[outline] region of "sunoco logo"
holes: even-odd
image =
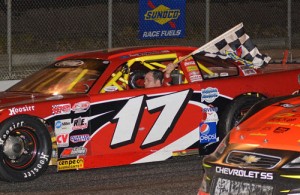
[[[145,16],[145,20],[152,20],[162,25],[174,19],[178,19],[178,18],[180,15],[180,10],[178,9],[171,10],[171,9],[163,5],[160,5],[154,9],[146,12]]]

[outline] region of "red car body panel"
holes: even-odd
[[[0,121],[4,123],[6,119],[20,115],[34,116],[44,121],[53,137],[53,143],[58,146],[54,150],[57,161],[58,170],[76,170],[165,160],[171,157],[174,152],[198,148],[200,136],[207,140],[205,144],[219,141],[218,132],[206,135],[208,128],[216,130],[220,115],[224,112],[226,106],[234,102],[237,97],[252,95],[263,97],[271,97],[292,94],[299,89],[298,77],[300,73],[300,69],[293,68],[293,70],[283,68],[276,72],[271,72],[266,69],[257,70],[245,67],[245,65],[232,61],[226,62],[225,67],[218,66],[226,61],[203,62],[206,67],[213,65],[212,69],[208,70],[199,68],[193,58],[189,58],[180,63],[180,70],[182,70],[184,83],[163,87],[144,89],[131,89],[127,86],[120,91],[108,92],[102,92],[113,77],[121,72],[119,68],[134,60],[139,63],[143,63],[147,57],[151,57],[151,62],[157,62],[162,63],[172,61],[181,56],[186,56],[197,48],[191,47],[163,46],[128,48],[103,51],[83,52],[59,57],[53,66],[68,66],[63,63],[78,63],[82,61],[93,59],[100,60],[105,66],[101,75],[85,94],[54,94],[31,92],[13,91],[14,86],[1,94],[1,106]],[[48,82],[44,81],[39,87],[47,86]],[[63,72],[59,72],[52,77],[59,76]],[[210,71],[216,71],[212,75]],[[80,78],[80,74],[75,80]],[[216,72],[222,69],[220,73]]]

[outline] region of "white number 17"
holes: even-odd
[[[145,107],[149,108],[148,109],[149,113],[161,112],[159,116],[151,128],[148,134],[140,147],[144,148],[148,147],[164,142],[167,137],[171,132],[189,100],[192,94],[192,90],[187,90],[178,92],[166,95],[145,100],[147,96],[140,96],[129,99],[128,101],[115,117],[113,118],[112,122],[117,123],[113,137],[111,143],[111,147],[114,148],[122,146],[128,144],[133,143],[137,134],[142,117]]]

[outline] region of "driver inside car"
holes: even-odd
[[[150,70],[150,71],[146,73],[144,80],[145,89],[146,88],[158,87],[162,86],[164,75],[162,71],[154,69],[155,70]]]

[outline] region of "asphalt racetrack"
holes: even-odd
[[[19,194],[34,195],[41,194],[45,195],[54,194],[83,194],[118,195],[122,194],[139,195],[167,195],[165,194],[180,195],[196,195],[202,178],[203,171],[201,165],[201,158],[197,154],[192,156],[178,157],[167,160],[167,161],[117,167],[113,167],[80,171],[70,171],[57,173],[55,166],[50,166],[45,174],[38,178],[32,181],[23,183],[9,183],[0,181],[0,194]]]

